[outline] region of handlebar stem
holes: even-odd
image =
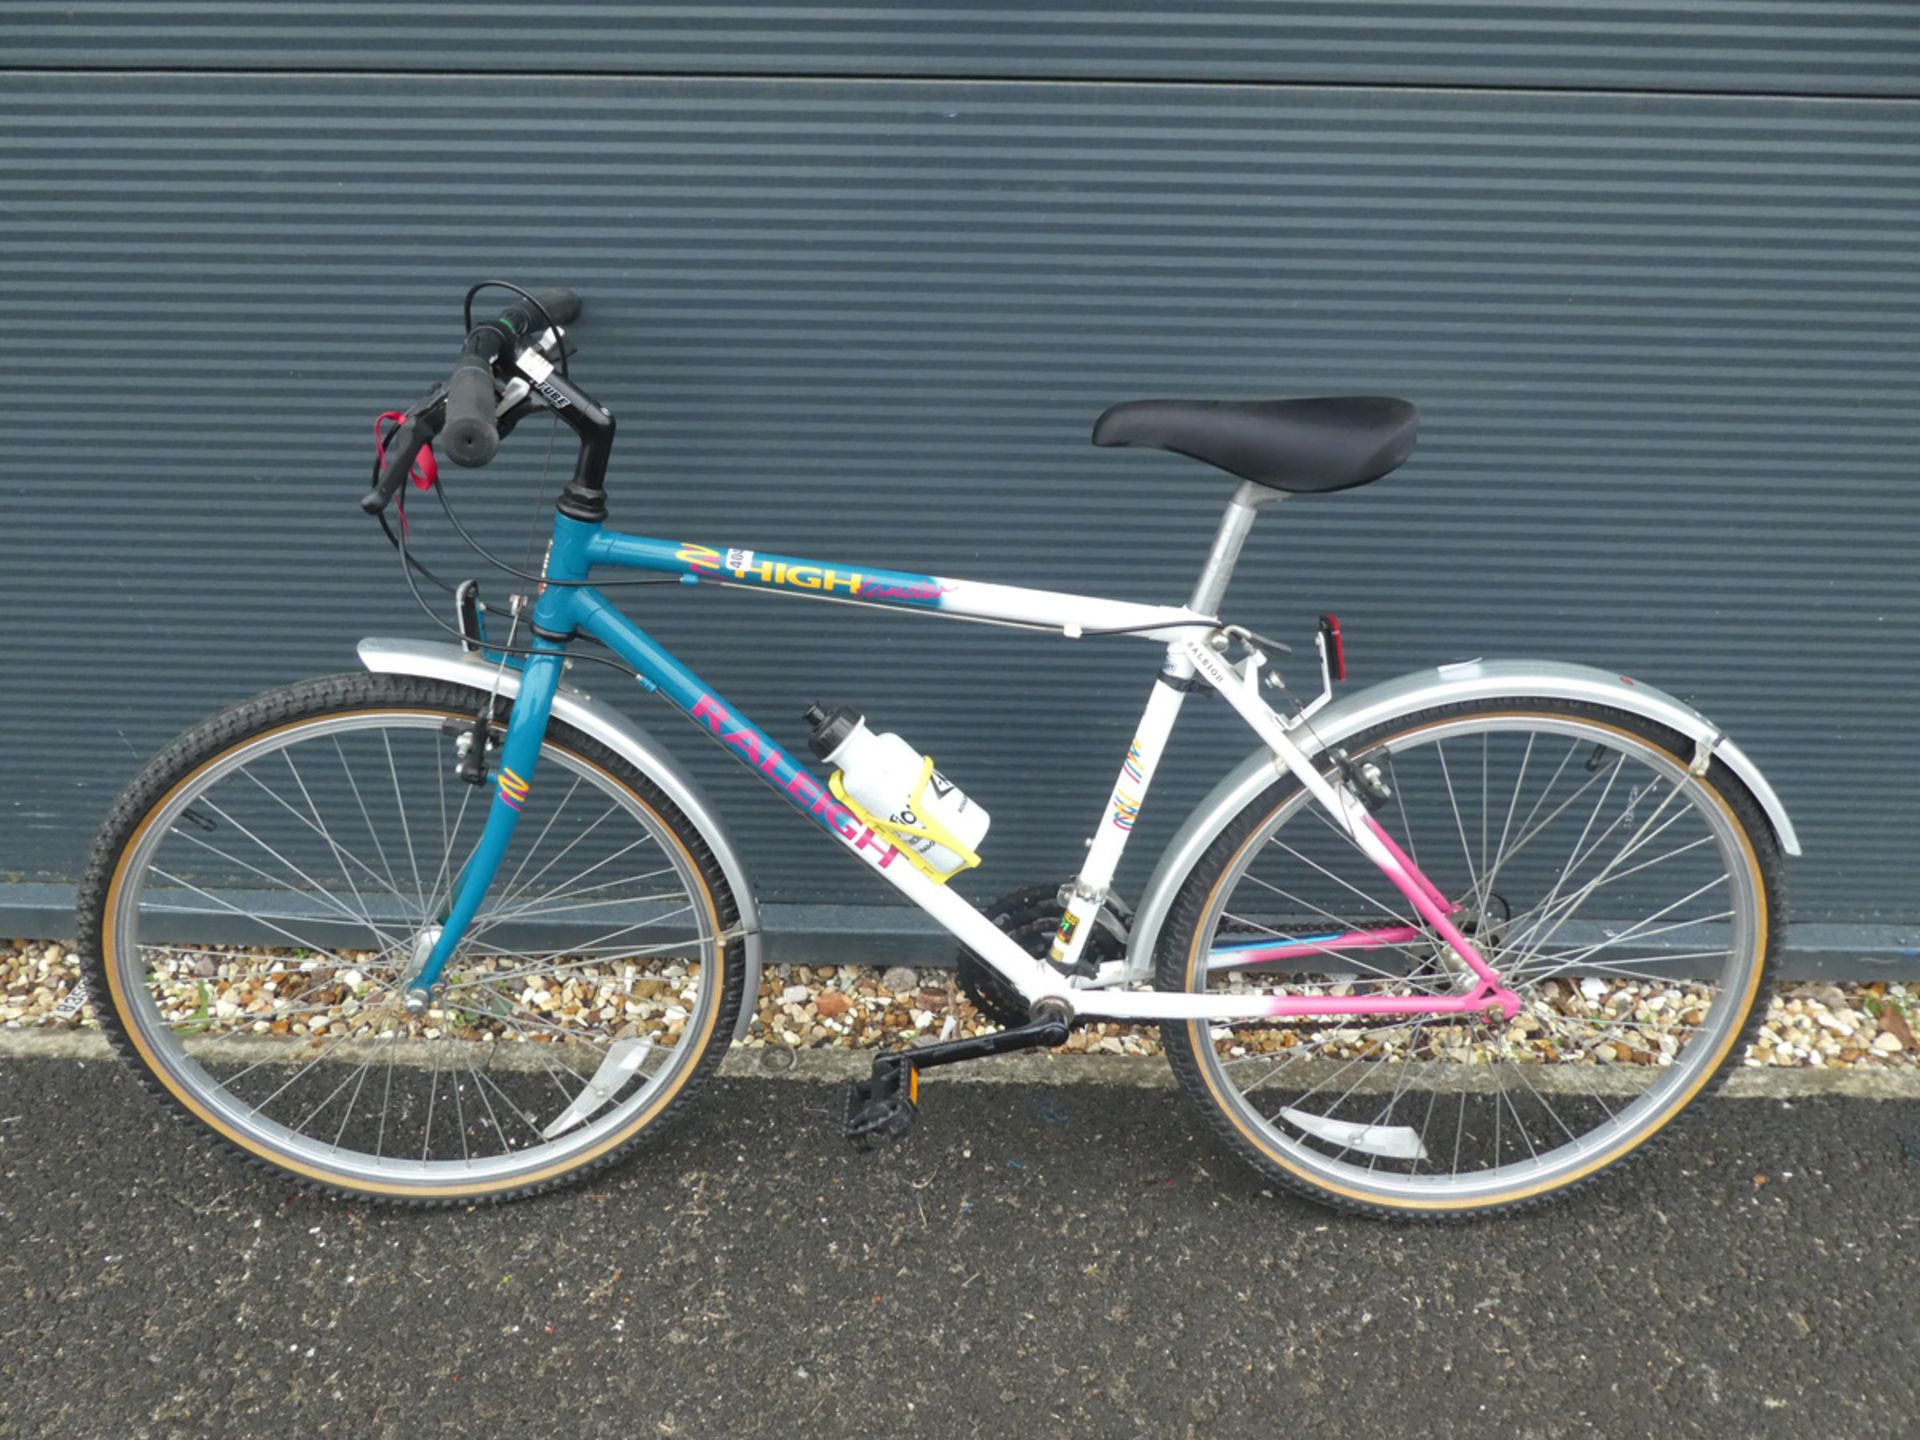
[[[581,446],[573,477],[560,496],[556,508],[571,519],[594,523],[604,521],[608,512],[603,489],[615,431],[613,414],[556,372],[535,385],[556,414],[580,438]]]

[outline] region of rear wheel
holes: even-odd
[[[557,722],[550,728],[505,861],[424,1014],[409,1014],[403,999],[406,966],[428,948],[496,791],[461,781],[457,751],[482,699],[471,690],[411,677],[348,674],[270,692],[200,724],[157,757],[120,798],[97,842],[78,903],[82,953],[108,1036],[150,1090],[244,1153],[319,1187],[371,1198],[432,1204],[527,1195],[613,1162],[718,1066],[741,1002],[742,970],[733,899],[697,832],[652,783],[618,756]]]
[[[1274,1179],[1328,1203],[1373,1213],[1438,1218],[1520,1207],[1568,1190],[1639,1149],[1714,1081],[1758,1015],[1779,900],[1778,857],[1768,825],[1744,787],[1716,761],[1696,776],[1691,742],[1634,716],[1593,705],[1515,696],[1397,716],[1346,744],[1355,761],[1376,764],[1392,793],[1377,817],[1456,908],[1454,919],[1524,1004],[1510,1023],[1472,1015],[1278,1020],[1234,1025],[1168,1024],[1163,1031],[1174,1069],[1232,1146]],[[1189,873],[1162,934],[1156,975],[1161,989],[1312,997],[1450,995],[1472,989],[1474,977],[1289,776],[1244,808]],[[1373,931],[1364,949],[1333,937]]]

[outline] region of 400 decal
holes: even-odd
[[[739,580],[831,593],[838,590],[854,596],[860,593],[864,578],[860,572],[769,556],[760,559],[752,549],[728,549],[724,555],[715,548],[689,542],[682,545],[675,557],[696,571],[724,572]]]

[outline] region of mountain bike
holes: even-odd
[[[590,665],[618,670],[746,767],[854,863],[930,915],[958,942],[959,981],[996,1030],[880,1055],[849,1091],[844,1133],[867,1147],[907,1133],[931,1068],[1063,1041],[1087,1022],[1158,1023],[1175,1074],[1227,1145],[1276,1182],[1320,1201],[1379,1216],[1442,1218],[1522,1208],[1570,1190],[1644,1147],[1720,1076],[1759,1017],[1795,832],[1773,788],[1716,724],[1650,684],[1582,665],[1479,658],[1344,693],[1344,636],[1331,615],[1314,630],[1314,689],[1288,689],[1279,672],[1288,648],[1223,612],[1228,583],[1259,512],[1386,477],[1413,451],[1418,411],[1391,397],[1126,402],[1098,418],[1095,444],[1159,448],[1208,464],[1234,487],[1187,602],[1151,605],[613,530],[605,522],[614,418],[567,373],[577,297],[490,282],[517,298],[468,330],[452,373],[407,410],[386,415],[366,509],[388,529],[410,590],[450,639],[361,641],[361,670],[278,688],[204,720],[156,755],[110,810],[79,892],[81,951],[107,1036],[152,1093],[249,1157],[327,1192],[424,1205],[523,1197],[598,1172],[643,1141],[712,1076],[760,986],[762,922],[750,876],[717,811],[666,747],[578,680]],[[853,774],[820,774],[620,611],[611,595],[630,583],[717,586],[1154,647],[1143,710],[1080,863],[977,908],[949,883],[982,857],[935,816],[953,788],[927,758],[887,814],[859,800]],[[457,519],[438,457],[479,468],[523,419],[549,414],[580,442],[538,567],[516,568],[486,550]],[[1184,705],[1196,694],[1225,702],[1259,743],[1193,810],[1131,902],[1116,890],[1115,873]],[[407,549],[406,502],[431,490],[466,541],[533,593],[490,605],[471,579],[449,586]],[[453,593],[449,620],[421,597],[421,577]],[[1096,697],[1061,697],[1068,723]]]

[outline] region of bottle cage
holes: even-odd
[[[935,768],[931,756],[922,756],[921,772],[910,802],[913,814],[920,819],[918,825],[908,826],[872,815],[848,794],[842,782],[842,772],[835,769],[828,782],[831,793],[859,819],[878,834],[925,839],[960,856],[962,862],[950,872],[939,871],[911,844],[898,845],[898,854],[936,883],[945,884],[958,874],[981,865],[980,856],[968,848],[944,826],[928,817],[928,808],[922,803]]]

